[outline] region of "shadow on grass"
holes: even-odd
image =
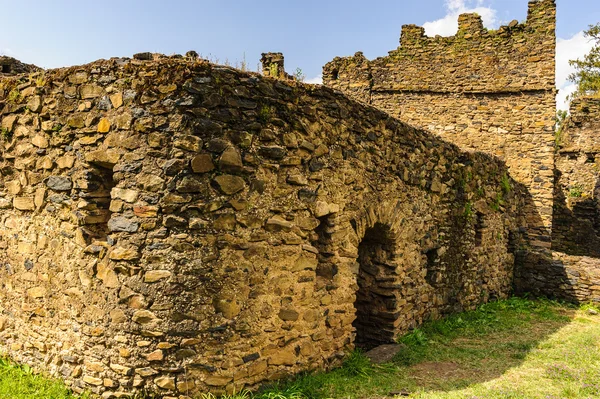
[[[430,322],[402,337],[399,341],[404,346],[391,363],[373,366],[366,357],[359,352],[352,353],[343,367],[329,372],[303,375],[288,383],[265,388],[253,397],[262,399],[304,398],[311,399],[334,398],[372,398],[404,396],[429,398],[434,391],[438,394],[456,391],[501,377],[510,369],[520,366],[532,351],[542,342],[573,321],[577,310],[575,306],[547,300],[532,300],[521,298],[513,298],[508,300],[482,305],[478,310],[451,316],[443,320]],[[520,398],[520,396],[494,396],[502,398]],[[468,398],[493,397],[489,396],[463,396]]]

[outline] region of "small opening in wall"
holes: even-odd
[[[475,246],[478,247],[482,246],[483,236],[483,231],[485,227],[484,220],[484,216],[482,213],[478,212],[476,213],[475,228],[475,235],[474,239],[475,243]]]
[[[334,69],[332,72],[331,76],[333,80],[338,80],[339,76],[339,71],[338,69]]]
[[[11,66],[7,64],[3,64],[2,66],[1,64],[1,69],[2,73],[10,73],[11,71]]]
[[[595,154],[591,153],[587,153],[589,154],[586,154],[586,159],[585,163],[595,163]]]
[[[433,249],[426,250],[425,253],[427,260],[426,274],[425,278],[428,284],[435,286],[437,282],[437,276],[440,274],[437,272],[439,260],[438,248],[431,248]]]
[[[332,247],[332,241],[331,237],[335,227],[334,219],[330,216],[326,216],[319,218],[320,224],[315,230],[316,239],[312,244],[319,250],[318,259],[318,263],[316,271],[316,275],[327,280],[332,280],[338,271],[337,266],[333,263],[332,259],[334,255]]]
[[[80,211],[81,224],[85,225],[89,238],[93,240],[106,240],[108,235],[108,222],[111,216],[111,191],[115,186],[112,169],[105,168],[97,166],[93,166],[84,173],[84,189],[80,194],[81,198],[86,202],[82,204]]]
[[[390,232],[387,226],[377,223],[371,228],[367,230],[365,236],[361,242],[358,249],[359,272],[357,278],[358,289],[355,302],[356,318],[353,324],[356,330],[355,345],[363,349],[368,350],[379,345],[394,342],[395,329],[394,325],[398,317],[398,300],[396,295],[398,291],[395,258],[395,243],[390,237]]]

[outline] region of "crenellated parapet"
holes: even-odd
[[[426,36],[424,28],[414,25],[403,25],[400,40],[401,45],[386,56],[367,62],[372,71],[372,85],[374,91],[416,91],[485,93],[490,92],[520,92],[524,90],[554,90],[555,46],[556,6],[554,0],[542,0],[529,3],[528,19],[523,23],[513,22],[494,31],[484,28],[481,18],[478,14],[463,14],[459,16],[459,27],[455,36],[445,37],[438,36],[432,37]],[[328,64],[324,67],[324,84],[338,88],[354,83],[352,73],[341,74],[336,77],[332,73],[341,62],[336,58],[332,65]],[[356,57],[342,58],[351,65]],[[361,69],[366,66],[361,62]]]

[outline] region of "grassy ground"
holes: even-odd
[[[75,399],[61,382],[45,378],[39,375],[35,375],[29,367],[25,366],[19,366],[5,359],[0,358],[0,399]]]
[[[259,399],[268,399],[282,396],[313,399],[332,398],[381,398],[398,396],[423,399],[519,399],[600,398],[600,316],[590,314],[589,307],[578,308],[549,301],[536,301],[514,298],[507,301],[483,305],[478,311],[460,314],[441,321],[431,322],[399,340],[406,346],[389,365],[373,366],[359,353],[354,353],[345,366],[332,372],[305,376],[287,386],[257,395]]]
[[[400,339],[405,348],[388,364],[374,366],[359,352],[353,353],[342,368],[330,372],[302,376],[294,381],[264,390],[258,394],[241,393],[228,399],[315,399],[338,398],[390,398],[402,394],[415,399],[525,399],[600,398],[600,316],[590,307],[577,308],[553,302],[514,298],[506,301],[484,305],[476,311],[460,314],[441,321],[431,322]],[[34,375],[28,369],[0,360],[0,398],[31,399],[45,398],[72,399],[65,388],[59,384]],[[202,395],[200,399],[210,399],[211,395]]]

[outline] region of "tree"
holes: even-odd
[[[582,59],[573,60],[569,61],[570,65],[575,67],[575,72],[570,75],[568,79],[577,84],[577,90],[573,95],[574,97],[584,95],[600,95],[600,22],[595,25],[590,25],[588,30],[584,32],[585,37],[589,38],[596,43],[587,55]]]

